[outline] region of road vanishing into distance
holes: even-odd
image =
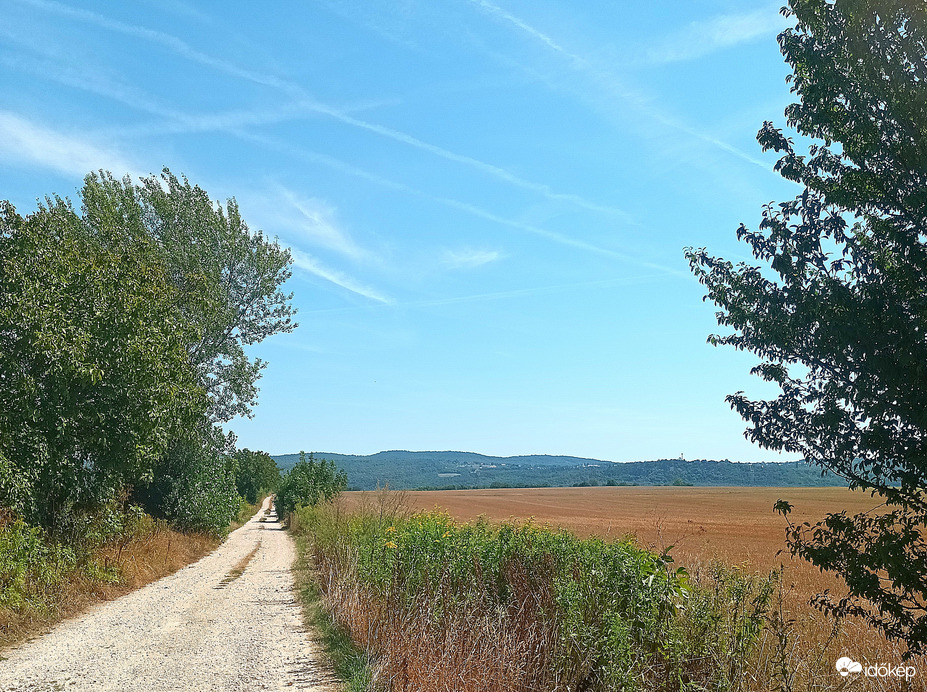
[[[215,552],[167,577],[113,601],[96,606],[81,615],[61,623],[45,635],[0,653],[0,689],[12,692],[77,691],[152,692],[165,690],[204,691],[300,690],[331,691],[339,687],[320,659],[320,651],[306,634],[291,572],[295,552],[293,541],[273,513],[266,514],[270,499],[248,523],[232,533]]]

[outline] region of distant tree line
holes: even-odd
[[[776,487],[845,486],[847,481],[835,475],[822,475],[820,471],[803,462],[737,463],[728,461],[667,459],[654,461],[585,463],[575,458],[555,458],[557,463],[538,464],[536,458],[528,458],[524,463],[517,458],[480,457],[481,461],[492,467],[466,466],[472,462],[466,453],[393,452],[368,456],[325,454],[351,478],[351,489],[370,490],[386,484],[395,489],[431,489],[435,490],[516,487],[559,487],[609,485],[661,485],[688,484],[706,486],[759,486]],[[294,455],[276,457],[277,464],[284,470],[295,462]]]

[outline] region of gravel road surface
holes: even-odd
[[[182,690],[190,692],[206,691],[299,690],[329,691],[338,689],[327,669],[318,662],[317,648],[306,635],[290,569],[295,553],[292,539],[271,514],[265,519],[263,510],[235,532],[213,553],[167,577],[116,600],[96,606],[84,614],[64,622],[45,635],[0,654],[0,689],[12,692],[59,690],[143,691]]]

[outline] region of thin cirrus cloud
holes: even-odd
[[[597,91],[615,94],[614,102],[623,104],[639,112],[649,122],[654,122],[706,143],[751,164],[768,171],[769,165],[712,135],[693,127],[667,114],[655,106],[651,100],[629,86],[610,70],[599,67],[596,62],[564,47],[563,42],[540,30],[523,19],[486,0],[470,0],[470,2],[491,16],[508,24],[568,62],[571,68],[593,80],[597,86]],[[685,32],[686,45],[672,53],[667,48],[654,54],[665,63],[706,55],[722,48],[746,41],[768,30],[770,26],[777,26],[783,18],[773,12],[760,10],[745,15],[725,15],[703,23],[693,23]],[[696,44],[701,38],[705,43],[696,56]],[[706,31],[715,38],[712,42],[704,40]],[[770,13],[780,18],[774,22],[767,17]],[[724,38],[724,31],[731,33],[730,37]]]
[[[211,113],[188,113],[165,105],[133,85],[116,81],[92,70],[80,69],[64,63],[62,57],[5,31],[0,26],[0,39],[32,53],[34,57],[0,55],[0,67],[24,72],[45,80],[90,93],[159,118],[157,122],[125,127],[107,128],[106,137],[146,137],[219,131],[245,138],[249,128],[262,125],[270,125],[303,117],[313,109],[302,99],[269,108],[234,109]],[[363,101],[343,108],[344,112],[364,110],[396,101],[380,99]]]
[[[124,23],[90,11],[71,7],[51,0],[17,0],[23,3],[98,26],[104,29],[124,34],[162,45],[176,55],[233,77],[282,91],[298,100],[305,110],[329,117],[346,125],[363,130],[481,172],[511,185],[537,193],[553,201],[568,203],[581,208],[629,220],[628,213],[617,207],[588,200],[578,194],[558,192],[546,184],[523,178],[499,166],[437,146],[401,131],[354,117],[343,110],[316,100],[300,85],[278,77],[245,68],[195,49],[183,40],[164,32]]]
[[[24,38],[5,31],[0,26],[0,41],[13,45],[21,52],[15,55],[0,55],[0,66],[10,70],[16,70],[72,88],[87,92],[159,118],[158,122],[134,126],[109,129],[106,135],[124,137],[187,134],[215,131],[230,131],[239,128],[279,123],[305,116],[307,109],[301,99],[270,108],[228,110],[217,113],[191,114],[163,104],[135,86],[115,80],[100,72],[68,63],[62,55],[48,50],[47,46],[36,44]],[[23,50],[32,54],[28,58],[23,55]],[[362,104],[361,109],[370,105]]]
[[[690,279],[691,274],[626,253],[607,248],[567,235],[493,213],[477,205],[451,198],[433,195],[399,182],[394,181],[369,172],[330,156],[311,151],[264,136],[240,131],[238,137],[284,151],[289,155],[317,164],[323,165],[339,172],[359,178],[386,188],[426,199],[443,206],[463,212],[486,221],[522,232],[532,234],[558,244],[655,270],[667,275],[677,276]]]
[[[35,124],[12,112],[0,110],[0,158],[26,165],[52,169],[65,175],[83,177],[89,171],[105,168],[109,170],[130,173],[137,170],[122,154],[78,134],[64,134]]]
[[[776,12],[776,8],[770,7],[744,13],[719,15],[708,20],[693,22],[682,30],[667,37],[644,52],[644,62],[652,64],[663,64],[697,59],[746,42],[781,31],[790,25],[789,19]]]
[[[355,242],[336,222],[336,209],[326,202],[313,198],[306,198],[283,186],[278,184],[275,189],[289,211],[294,212],[286,218],[289,226],[295,229],[301,238],[313,244],[336,252],[356,261],[372,258],[370,253]]]
[[[603,280],[554,285],[536,286],[519,289],[414,301],[398,304],[404,308],[423,308],[514,299],[533,296],[562,294],[567,292],[614,287],[659,281],[664,275],[659,273],[629,275]],[[360,311],[367,308],[356,306],[324,308],[300,312],[304,315],[327,314],[345,314]]]
[[[66,135],[34,124],[10,112],[0,110],[0,157],[11,160],[52,169],[64,174],[82,176],[89,171],[101,168],[118,171],[133,171],[134,167],[117,154],[80,138]],[[392,300],[381,292],[323,264],[304,251],[291,247],[291,253],[296,267],[353,293],[383,304],[391,304]],[[347,241],[337,237],[337,230],[332,227],[327,231],[321,231],[316,223],[316,235],[330,233],[330,242],[336,245]]]
[[[297,248],[290,246],[290,250],[294,265],[300,270],[323,279],[348,291],[374,301],[388,305],[393,303],[392,299],[379,291],[360,282],[338,271],[326,266],[309,254]]]
[[[510,13],[497,5],[484,0],[469,0],[474,4],[494,16],[513,25],[523,32],[545,45],[549,49],[569,59],[575,67],[583,68],[588,67],[588,63],[583,57],[568,50],[550,36],[539,30],[522,19]]]
[[[466,248],[454,250],[447,250],[443,253],[442,260],[442,264],[447,267],[454,269],[472,269],[501,260],[505,255],[498,250],[485,250]]]

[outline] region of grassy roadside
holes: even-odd
[[[378,681],[393,691],[447,690],[491,692],[550,689],[629,690],[707,689],[740,692],[773,585],[771,579],[754,578],[720,566],[702,579],[670,568],[668,557],[655,555],[626,542],[608,544],[529,524],[457,524],[441,513],[409,513],[385,496],[380,506],[345,514],[331,506],[303,508],[296,513],[295,531],[300,541],[301,567],[318,587],[308,586],[305,598],[316,608],[324,602],[331,614],[323,613],[323,627],[338,622],[336,651],[348,651],[355,666],[343,673],[356,690],[370,689],[368,654],[376,659]],[[348,634],[366,653],[349,645]]]
[[[208,534],[176,531],[162,521],[143,516],[138,522],[124,528],[121,534],[94,548],[82,551],[49,542],[38,529],[11,522],[0,522],[0,650],[40,635],[59,622],[82,612],[96,603],[112,600],[171,574],[211,553],[223,541]],[[237,518],[229,527],[230,532],[242,526],[259,510],[264,497],[253,505],[243,502]]]
[[[96,603],[115,599],[172,573],[212,552],[221,542],[215,538],[204,534],[182,533],[156,523],[150,530],[103,546],[75,564],[60,556],[52,556],[27,567],[20,575],[24,583],[14,598],[8,597],[0,601],[0,650],[41,634],[60,621],[78,614]],[[11,584],[0,584],[8,590]]]
[[[550,689],[745,692],[835,692],[849,688],[877,692],[925,689],[923,678],[858,678],[847,681],[838,674],[833,663],[846,654],[865,661],[901,661],[897,648],[863,651],[863,633],[854,622],[829,618],[805,606],[794,611],[794,575],[782,567],[768,574],[722,561],[696,561],[681,570],[664,554],[649,553],[633,544],[587,539],[531,522],[456,522],[444,513],[413,511],[399,495],[380,494],[363,505],[325,504],[296,511],[292,528],[298,539],[303,580],[311,580],[303,600],[321,611],[321,624],[337,631],[336,647],[348,651],[359,664],[374,660],[377,687],[395,692],[511,692]],[[355,691],[371,689],[370,665],[341,673]],[[921,677],[926,657],[911,660]],[[366,678],[351,680],[356,670],[366,670]],[[348,632],[362,650],[349,643]]]
[[[314,631],[338,678],[344,682],[344,692],[367,692],[372,689],[372,671],[366,654],[353,643],[347,631],[336,624],[324,606],[317,579],[317,573],[312,564],[311,537],[297,528],[292,532],[296,545],[297,557],[293,567],[293,572],[296,586],[303,609],[304,620],[310,631]]]

